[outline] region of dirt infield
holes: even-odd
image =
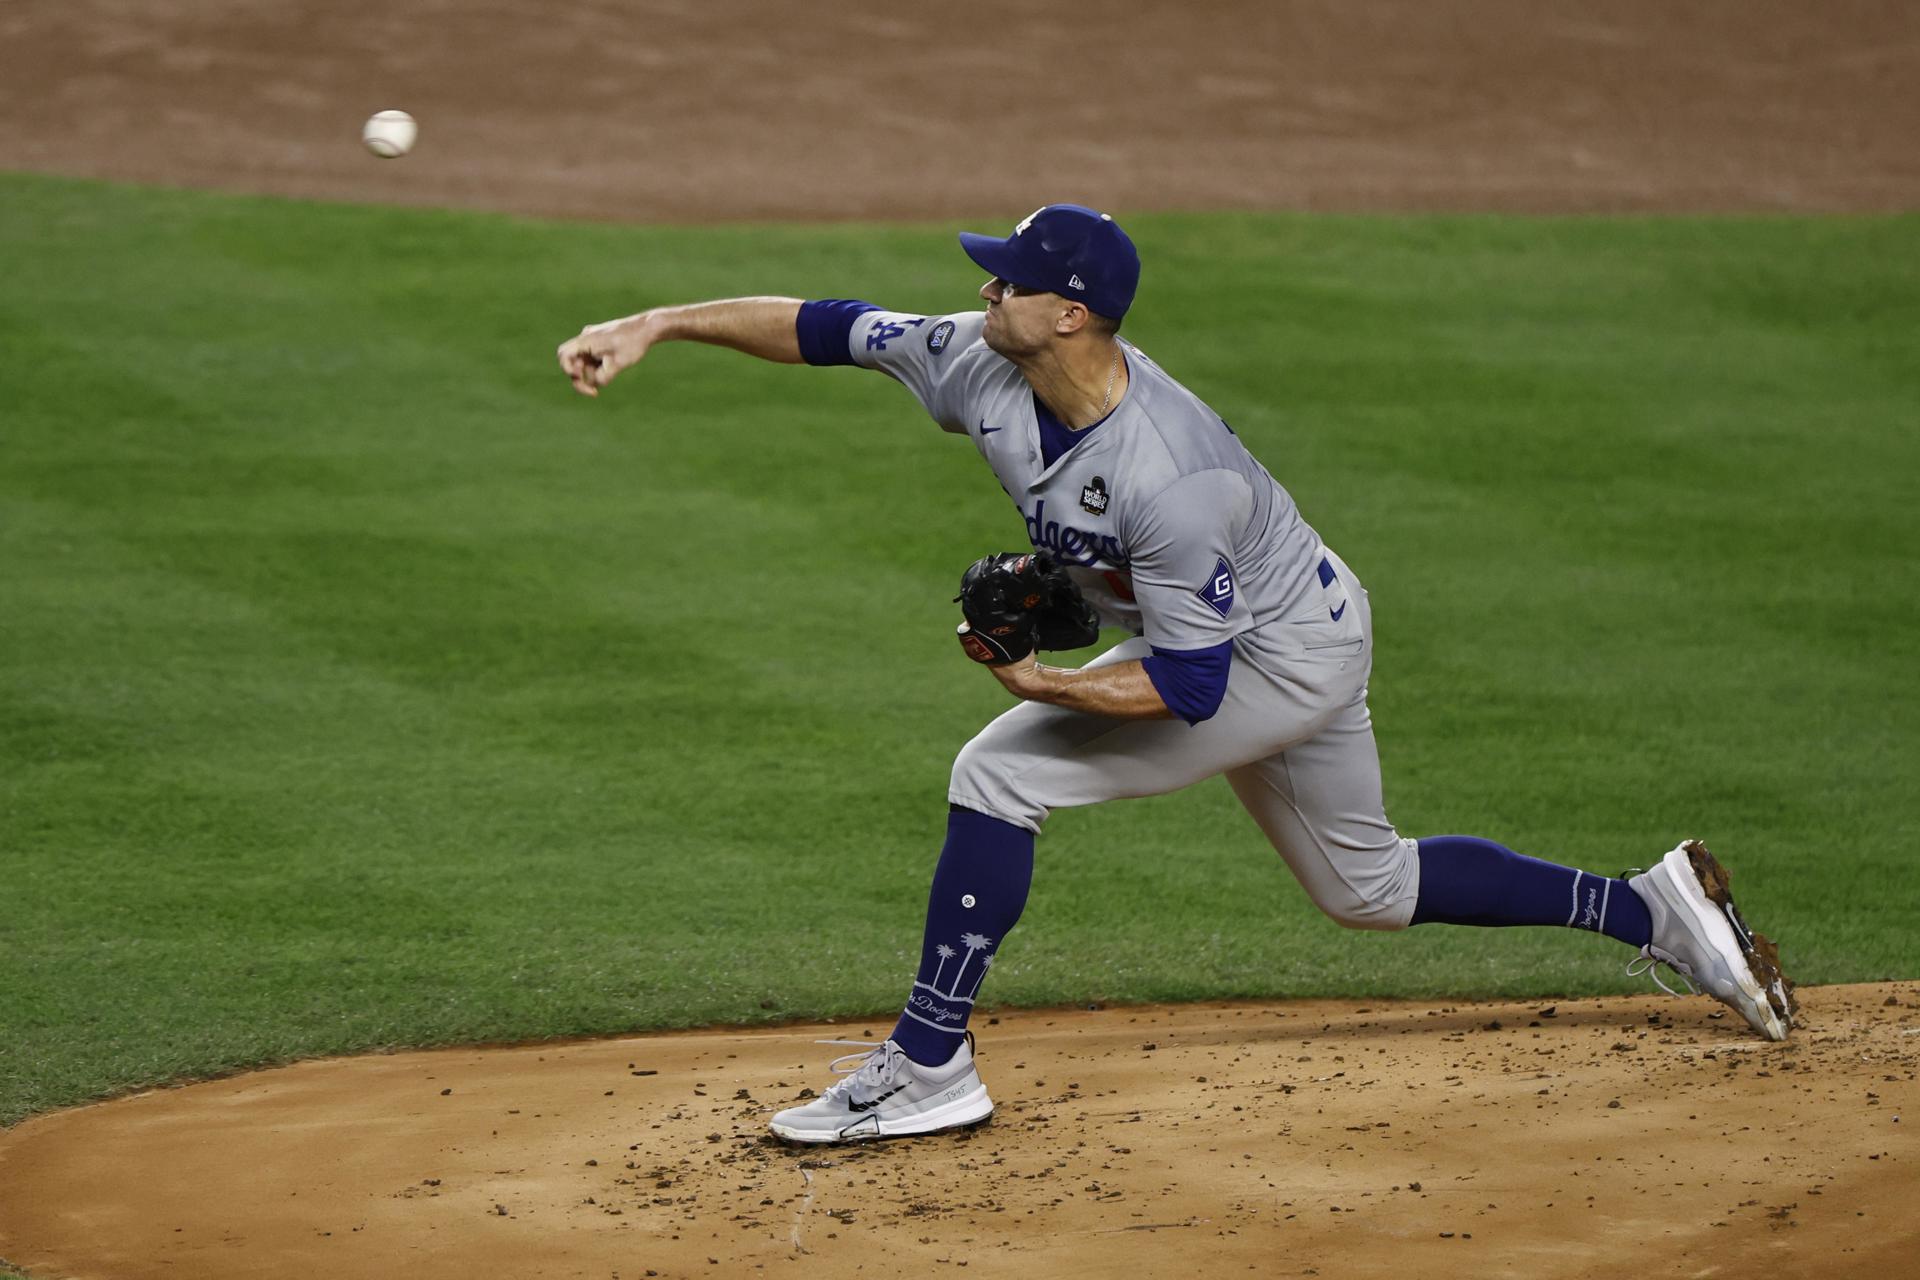
[[[1848,210],[1920,207],[1920,8],[1905,0],[1213,0],[1197,5],[1111,0],[1083,12],[1008,0],[948,4],[784,5],[765,0],[594,0],[562,7],[515,0],[301,0],[265,5],[229,0],[9,0],[0,26],[0,167],[265,192],[626,220],[1015,217],[1050,199],[1077,199],[1122,213],[1162,209]],[[402,162],[373,161],[358,145],[359,122],[390,105],[414,111],[424,128],[418,151]]]
[[[331,1277],[876,1275],[1071,1276],[1759,1276],[1890,1277],[1913,1274],[1919,1193],[1920,982],[1805,990],[1806,1026],[1783,1046],[1758,1041],[1703,997],[1450,1005],[1317,1002],[1007,1013],[981,1029],[982,1074],[999,1105],[993,1122],[972,1132],[845,1149],[784,1148],[764,1135],[767,1115],[823,1082],[824,1038],[884,1036],[888,1022],[745,1032],[714,1031],[487,1051],[454,1050],[308,1063],[37,1118],[0,1137],[0,1255],[53,1277]]]

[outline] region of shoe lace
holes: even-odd
[[[893,1083],[898,1058],[904,1056],[896,1047],[889,1053],[890,1041],[877,1045],[869,1041],[837,1040],[819,1040],[817,1044],[856,1047],[861,1051],[840,1056],[830,1062],[829,1069],[842,1077],[829,1086],[826,1097],[848,1096],[857,1101],[866,1102]]]
[[[1635,978],[1648,977],[1664,992],[1670,995],[1700,994],[1701,988],[1695,984],[1688,969],[1665,952],[1657,950],[1649,943],[1626,966],[1627,976]],[[1658,966],[1663,964],[1680,980],[1686,991],[1681,991],[1667,985],[1658,972]],[[1619,879],[1629,880],[1644,873],[1644,868],[1634,867],[1621,871]]]
[[[1670,957],[1647,945],[1625,966],[1628,977],[1650,977],[1656,986],[1670,995],[1700,994],[1700,988],[1693,982],[1689,973]],[[1657,968],[1663,963],[1680,981],[1687,991],[1681,991],[1667,985],[1660,976]]]

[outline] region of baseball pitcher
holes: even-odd
[[[993,1106],[976,1068],[968,1020],[1000,945],[1021,916],[1032,876],[1035,838],[1053,809],[1172,791],[1221,773],[1317,906],[1347,927],[1392,930],[1428,923],[1486,926],[1548,925],[1600,932],[1638,949],[1637,965],[1666,964],[1773,1040],[1785,1039],[1797,1008],[1772,943],[1748,929],[1729,895],[1727,873],[1699,841],[1684,840],[1644,873],[1617,880],[1521,855],[1487,839],[1465,836],[1402,837],[1387,819],[1367,695],[1374,632],[1366,588],[1218,414],[1118,334],[1141,275],[1136,247],[1110,215],[1059,203],[1035,211],[1004,238],[963,232],[961,247],[986,274],[982,310],[923,317],[856,301],[747,298],[657,309],[590,327],[559,347],[559,363],[578,391],[592,397],[662,340],[713,342],[773,361],[869,367],[899,381],[945,432],[966,436],[1024,517],[1030,547],[982,557],[959,582],[959,643],[1020,701],[961,749],[951,775],[948,832],[931,888],[920,964],[894,1032],[880,1047],[847,1058],[840,1079],[815,1101],[777,1114],[771,1129],[791,1142],[824,1143],[929,1133],[984,1121]],[[1128,637],[1078,670],[1043,664],[1037,652],[1089,645],[1104,624]]]

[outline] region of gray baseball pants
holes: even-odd
[[[1271,620],[1236,639],[1226,694],[1217,714],[1195,726],[1179,720],[1117,720],[1026,701],[994,720],[962,749],[953,767],[950,802],[1038,832],[1051,810],[1166,793],[1221,773],[1317,906],[1343,926],[1395,930],[1409,925],[1418,893],[1417,843],[1399,836],[1385,816],[1378,756],[1365,697],[1374,641],[1366,591],[1339,557],[1322,550],[1336,576],[1293,616]],[[1100,655],[1089,667],[1147,657],[1151,650],[1145,638],[1134,637]]]

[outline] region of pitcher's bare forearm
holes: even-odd
[[[731,348],[769,361],[787,363],[802,363],[796,324],[801,302],[797,299],[777,297],[751,297],[658,308],[588,327],[558,348],[559,363],[577,391],[593,397],[621,371],[642,359],[656,342],[693,341]]]
[[[1174,715],[1147,674],[1143,664],[1136,660],[1079,670],[1043,666],[1031,655],[1017,662],[988,667],[1009,691],[1024,699],[1050,703],[1086,713],[1122,719],[1171,719]]]
[[[698,303],[655,309],[640,316],[657,330],[655,341],[694,341],[728,347],[766,360],[785,363],[803,363],[796,326],[801,300],[781,297],[754,297]]]

